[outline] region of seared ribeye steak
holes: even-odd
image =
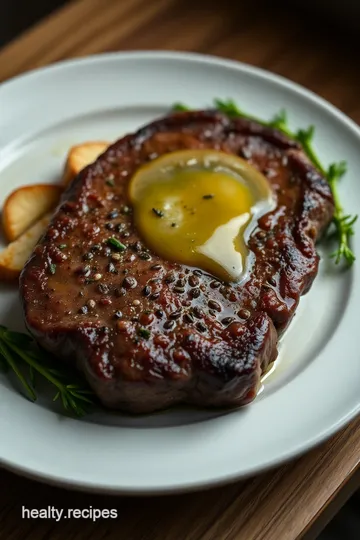
[[[116,142],[93,164],[82,171],[66,191],[46,233],[29,260],[21,276],[21,293],[27,327],[41,345],[61,359],[77,365],[105,405],[134,412],[148,412],[181,402],[205,406],[234,406],[246,404],[255,398],[261,375],[276,358],[278,338],[291,320],[301,295],[308,291],[317,272],[319,259],[314,244],[333,216],[333,199],[327,182],[308,160],[298,144],[277,131],[244,119],[231,119],[215,111],[176,113],[159,120]],[[247,244],[255,257],[251,273],[245,283],[223,283],[205,272],[163,260],[144,245],[134,225],[127,194],[128,182],[139,166],[163,154],[183,149],[208,149],[224,151],[243,157],[266,176],[272,187],[276,203],[275,209],[261,217]],[[110,245],[108,239],[115,236],[125,247]]]

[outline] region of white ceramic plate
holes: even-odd
[[[328,437],[356,415],[360,409],[360,365],[358,339],[358,308],[360,304],[359,261],[351,271],[342,272],[329,262],[325,252],[318,276],[310,293],[302,299],[297,315],[283,341],[278,367],[265,383],[263,390],[254,403],[244,409],[223,413],[182,408],[153,415],[134,418],[119,414],[100,412],[79,420],[68,418],[57,412],[46,397],[32,405],[3,376],[0,380],[0,457],[5,467],[49,482],[98,491],[137,494],[181,491],[228,482],[260,471],[297,455]],[[333,107],[309,92],[275,75],[237,63],[198,55],[142,52],[101,56],[63,63],[22,76],[0,86],[0,204],[12,188],[28,183],[57,181],[67,150],[72,144],[91,139],[114,139],[167,112],[175,100],[200,108],[211,104],[213,97],[233,97],[245,111],[266,119],[282,108],[287,108],[292,128],[316,124],[316,148],[325,164],[333,160],[346,159],[350,169],[341,187],[341,198],[348,213],[357,213],[360,199],[360,129]],[[2,287],[1,291],[0,322],[14,329],[23,329],[17,291]],[[355,252],[360,253],[360,233],[354,239]]]

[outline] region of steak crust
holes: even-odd
[[[154,122],[116,142],[93,164],[83,170],[67,189],[46,233],[34,251],[21,275],[20,288],[26,325],[37,341],[60,359],[75,364],[84,374],[103,404],[109,407],[139,413],[149,412],[182,402],[204,406],[239,406],[251,402],[256,395],[261,375],[276,358],[278,337],[283,333],[293,316],[301,295],[308,291],[317,273],[319,259],[314,244],[332,218],[334,206],[330,189],[326,181],[308,160],[298,144],[277,131],[243,119],[231,119],[217,111],[198,111],[174,114]],[[246,159],[266,176],[271,185],[276,201],[275,209],[261,217],[248,245],[254,256],[252,271],[245,284],[223,283],[203,271],[163,260],[144,246],[133,224],[132,210],[127,197],[127,186],[135,170],[144,163],[166,153],[183,149],[207,149],[229,152]],[[118,256],[107,243],[110,236],[116,236],[127,248]]]

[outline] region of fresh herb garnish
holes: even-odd
[[[114,177],[115,176],[111,175],[107,177],[105,181],[106,183],[106,185],[110,186],[108,187],[113,187],[115,186]]]
[[[116,249],[116,250],[121,252],[125,250],[126,248],[126,246],[120,242],[120,241],[113,237],[107,239],[107,244]]]
[[[60,244],[59,246],[59,250],[60,248],[61,250],[66,248],[67,246],[67,244]]]
[[[92,398],[93,392],[83,382],[77,381],[77,377],[63,368],[63,366],[55,368],[49,360],[44,352],[39,349],[28,335],[10,331],[3,326],[0,326],[0,359],[5,366],[13,371],[22,385],[28,397],[31,401],[35,401],[37,397],[34,387],[35,374],[40,375],[56,388],[56,393],[52,401],[60,400],[64,408],[67,412],[76,416],[83,416],[86,412],[88,407],[94,404]],[[24,375],[24,367],[29,367],[29,378]]]
[[[355,260],[355,256],[350,246],[350,239],[354,232],[354,224],[357,220],[357,216],[346,215],[341,205],[338,190],[338,185],[339,181],[346,172],[346,163],[343,161],[331,164],[328,169],[324,168],[314,150],[313,145],[313,141],[315,129],[314,126],[309,126],[308,130],[300,129],[295,132],[291,131],[288,126],[286,111],[282,110],[271,120],[267,122],[247,114],[238,107],[233,100],[226,100],[214,99],[215,108],[230,117],[239,117],[256,122],[264,126],[277,129],[289,137],[300,143],[305,153],[309,159],[319,171],[327,180],[331,189],[335,204],[335,210],[333,218],[333,222],[338,245],[337,249],[331,255],[337,265],[343,260],[350,266]],[[180,103],[176,103],[173,108],[176,111],[190,111],[188,107]]]
[[[358,216],[345,215],[342,206],[340,202],[337,188],[337,184],[346,171],[346,164],[344,161],[339,163],[335,163],[330,166],[327,174],[327,178],[333,194],[335,206],[335,211],[333,219],[338,237],[339,247],[330,256],[335,259],[335,263],[338,264],[343,257],[350,265],[355,261],[355,256],[349,245],[349,239],[354,233],[354,228],[353,226],[356,221]]]
[[[4,342],[0,341],[0,353],[3,359],[6,363],[8,367],[12,369],[12,370],[16,375],[23,386],[28,396],[31,401],[36,401],[36,394],[33,388],[27,381],[25,377],[22,373],[19,368],[11,353],[11,349]]]
[[[177,112],[181,112],[190,111],[191,109],[185,105],[181,103],[175,103],[172,108],[173,108],[173,110]]]
[[[145,339],[149,339],[151,334],[151,332],[147,329],[142,327],[140,328],[139,328],[137,333],[138,333],[139,336]]]
[[[152,212],[158,217],[160,218],[164,217],[164,212],[162,210],[154,208],[152,208]]]
[[[9,367],[7,362],[6,362],[4,358],[0,353],[0,372],[5,373],[7,373],[9,371]]]
[[[55,263],[51,263],[49,266],[50,273],[53,275],[56,273],[56,265]]]

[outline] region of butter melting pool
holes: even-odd
[[[185,150],[167,154],[138,169],[129,184],[129,196],[134,208],[135,225],[147,245],[156,253],[166,259],[200,268],[225,281],[239,281],[245,276],[249,263],[249,251],[247,247],[247,239],[261,216],[272,208],[274,202],[270,185],[263,175],[243,159],[227,153],[210,150]]]

